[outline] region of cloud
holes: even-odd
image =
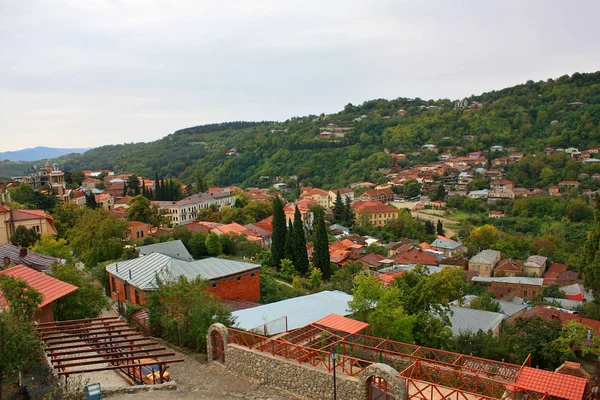
[[[417,97],[428,98],[456,98],[525,82],[598,69],[600,62],[600,29],[594,19],[600,9],[596,1],[451,1],[252,1],[160,1],[44,0],[30,1],[6,0],[0,3],[0,128],[4,151],[37,145],[81,147],[123,142],[154,140],[185,126],[229,120],[281,120],[294,116],[336,111],[349,102],[358,103],[375,98]]]

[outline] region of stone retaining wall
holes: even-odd
[[[208,348],[207,352],[209,360],[212,360],[212,345],[213,331],[218,331],[224,339],[225,345],[225,365],[227,369],[242,375],[258,380],[263,384],[292,392],[305,399],[333,399],[333,373],[323,369],[256,350],[233,344],[227,344],[227,329],[220,324],[214,324],[209,329],[207,337]],[[398,377],[398,371],[388,365],[375,363],[369,366],[354,378],[344,374],[338,369],[336,378],[337,400],[366,400],[371,377],[379,376],[385,379],[398,400],[406,400],[406,385],[404,380]]]

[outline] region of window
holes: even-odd
[[[238,276],[237,279],[238,282],[242,281],[241,280],[241,276]]]
[[[526,298],[528,297],[528,292],[529,291],[525,290],[523,292],[523,297]]]
[[[216,282],[215,284],[214,282],[212,285],[212,288],[216,288],[217,286]]]
[[[251,273],[251,277],[255,277],[255,273]]]
[[[532,291],[532,298],[536,296],[536,292],[534,291]]]
[[[31,228],[37,233],[41,232],[40,231],[40,229],[39,225],[36,225]]]
[[[140,295],[138,291],[136,289],[135,292],[135,304],[139,305],[140,303]]]

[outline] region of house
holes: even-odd
[[[103,209],[108,210],[112,209],[114,202],[114,198],[108,193],[96,193],[92,195],[94,195],[95,201],[98,205],[100,205]]]
[[[109,277],[109,284],[111,296],[114,300],[125,301],[138,305],[142,305],[146,302],[145,297],[157,287],[157,279],[169,281],[183,276],[190,280],[201,278],[208,281],[206,290],[221,299],[230,300],[236,300],[257,301],[260,297],[260,265],[246,262],[217,258],[208,258],[200,260],[190,261],[182,260],[159,253],[152,253],[135,259],[111,263],[105,267]]]
[[[309,191],[301,195],[302,198],[309,198],[313,200],[320,206],[324,208],[330,208],[329,197],[329,192],[318,188],[314,188]]]
[[[389,188],[376,189],[371,189],[366,191],[358,198],[362,201],[379,201],[385,204],[386,203],[394,200],[394,192]]]
[[[388,222],[398,217],[399,210],[392,206],[383,203],[379,201],[357,201],[352,206],[356,214],[356,219],[358,224],[370,224],[376,226],[383,226]]]
[[[513,152],[509,154],[508,158],[510,162],[516,162],[520,161],[523,157],[524,155],[523,153]]]
[[[129,207],[129,201],[134,198],[133,197],[128,195],[123,197],[122,197],[117,200],[114,201],[113,205],[113,209],[119,208],[128,209]],[[113,197],[115,197],[114,194]]]
[[[565,298],[571,300],[586,302],[589,301],[594,301],[594,297],[591,291],[589,290],[586,291],[584,287],[581,283],[574,283],[574,284],[563,286],[560,288],[565,294]]]
[[[53,307],[53,302],[75,291],[78,287],[59,280],[48,275],[37,271],[24,265],[18,265],[7,269],[0,271],[1,275],[25,281],[27,285],[41,294],[42,301],[38,306],[39,310],[35,316],[35,320],[40,323],[49,322],[54,322]],[[9,306],[0,293],[0,310]]]
[[[466,270],[468,267],[468,261],[463,259],[457,258],[443,258],[439,263],[439,265],[442,269],[447,268],[462,270]]]
[[[139,252],[139,256],[145,256],[154,253],[160,253],[180,260],[189,261],[194,261],[191,255],[186,248],[181,240],[172,240],[172,241],[157,243],[149,245],[141,246],[137,246],[136,248]]]
[[[487,189],[483,189],[481,190],[477,190],[469,192],[468,195],[469,198],[473,198],[477,199],[482,198],[487,198],[489,193],[489,190]]]
[[[509,258],[510,259],[503,259],[499,261],[494,270],[493,276],[498,277],[502,277],[506,276],[513,277],[523,274],[523,262]]]
[[[318,205],[316,201],[310,198],[304,198],[296,201],[295,203],[286,205],[284,208],[285,219],[287,224],[287,221],[293,221],[295,216],[295,209],[297,206],[300,213],[301,219],[303,221],[305,228],[309,230],[312,229],[312,225],[314,220],[314,215],[311,209],[313,206]]]
[[[229,235],[240,235],[245,236],[248,241],[256,243],[261,245],[261,247],[266,248],[267,244],[263,242],[263,238],[254,234],[256,233],[239,224],[235,222],[233,222],[229,224],[224,224],[217,227],[211,230],[211,233],[214,233],[218,235],[224,234]]]
[[[153,229],[153,225],[146,223],[138,221],[128,221],[128,227],[125,233],[125,239],[133,241],[142,240],[149,236],[152,229]]]
[[[441,257],[437,254],[419,249],[413,248],[409,250],[398,254],[393,258],[396,260],[396,264],[401,265],[413,265],[420,264],[426,266],[432,266],[436,267],[439,266],[439,262]]]
[[[49,234],[56,235],[57,231],[54,225],[54,221],[52,217],[41,210],[22,210],[12,209],[5,205],[0,205],[0,245],[9,243],[11,238],[15,231],[20,226],[34,230],[40,234]]]
[[[81,186],[84,190],[89,191],[96,188],[96,186],[103,185],[105,184],[102,180],[94,178],[86,178],[82,180],[82,182]]]
[[[511,322],[519,318],[524,314],[527,309],[527,306],[523,304],[517,304],[517,303],[499,300],[492,300],[500,306],[500,313],[504,314],[503,319],[504,321]],[[478,296],[472,295],[466,295],[461,298],[450,303],[450,305],[457,307],[469,307],[472,300]]]
[[[201,193],[193,195],[178,201],[152,201],[152,204],[157,206],[166,211],[166,216],[170,223],[174,225],[185,225],[191,223],[196,219],[198,212],[202,209],[210,208],[212,206],[216,206],[219,210],[224,206],[229,206],[234,207],[236,196],[228,191],[213,193]]]
[[[497,219],[498,218],[502,218],[504,217],[504,213],[501,211],[495,210],[493,210],[489,212],[488,217],[491,218]]]
[[[491,148],[490,148],[492,152],[502,152],[504,150],[503,146],[499,145],[493,145],[495,146],[491,146]]]
[[[439,251],[443,253],[444,257],[452,257],[458,255],[463,254],[467,252],[467,248],[461,242],[455,241],[444,236],[438,235],[437,234],[437,238],[430,244],[433,250]]]
[[[12,265],[24,265],[28,267],[44,273],[49,272],[53,263],[64,263],[65,260],[49,256],[32,251],[26,248],[20,248],[11,244],[6,244],[4,245],[0,245],[0,259],[2,260],[2,264],[0,264],[0,269],[5,269]]]
[[[515,296],[519,297],[527,301],[531,301],[533,298],[542,293],[543,278],[519,277],[486,277],[480,276],[472,278],[472,282],[478,282],[486,284],[490,284],[492,289],[499,288],[509,292],[513,292]]]
[[[529,275],[533,275],[539,277],[543,277],[546,270],[546,266],[547,258],[539,255],[533,255],[526,260],[524,264],[523,273]]]
[[[580,184],[580,182],[576,181],[562,181],[558,183],[558,186],[562,193],[570,190],[579,188]]]
[[[563,325],[568,322],[574,320],[586,326],[592,330],[595,335],[600,334],[600,321],[582,317],[578,314],[573,313],[561,310],[548,306],[539,305],[528,310],[524,313],[523,318],[530,318],[538,316],[548,321],[556,321]]]
[[[549,189],[549,195],[552,196],[559,196],[561,195],[560,190],[561,189],[557,186],[551,186]]]
[[[468,268],[469,270],[478,272],[481,277],[491,277],[493,273],[494,268],[501,258],[501,253],[498,251],[487,249],[481,251],[474,256],[469,260]]]
[[[512,181],[503,179],[498,180],[493,180],[490,184],[491,189],[488,194],[488,198],[504,198],[513,199],[515,196],[513,189],[514,189],[514,185]]]
[[[261,246],[265,248],[270,248],[272,241],[272,225],[266,226],[260,225],[258,222],[253,224],[248,224],[244,226],[247,230],[251,232],[251,236],[260,238]]]
[[[556,282],[557,279],[560,274],[566,272],[568,268],[566,264],[552,263],[550,267],[544,275],[543,277],[544,279],[544,285],[548,285]]]

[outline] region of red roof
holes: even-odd
[[[393,281],[395,277],[402,275],[405,271],[398,271],[398,272],[382,274],[378,276],[378,279],[383,282],[384,286],[389,286],[392,281]]]
[[[584,318],[577,314],[573,314],[563,311],[548,307],[541,306],[537,306],[528,310],[523,314],[522,318],[530,318],[538,315],[548,321],[558,321],[562,325],[572,320],[574,320],[594,330],[595,334],[600,334],[600,321],[587,318]]]
[[[544,393],[554,397],[569,400],[580,400],[583,398],[587,381],[583,378],[547,371],[529,367],[523,367],[518,376],[514,386],[524,389],[540,393]]]
[[[369,324],[362,322],[350,319],[337,314],[330,314],[312,323],[315,325],[318,325],[338,331],[345,332],[350,334],[354,334],[359,332],[368,327]]]
[[[358,201],[360,202],[355,202],[352,206],[356,211],[357,214],[384,213],[398,213],[398,209],[392,206],[383,203],[379,201]]]
[[[431,265],[435,266],[439,265],[438,257],[434,253],[423,251],[420,249],[412,249],[402,254],[398,254],[395,259],[400,263],[420,264],[425,265]]]
[[[39,292],[42,296],[42,302],[39,306],[40,308],[56,300],[73,292],[78,289],[78,287],[59,280],[43,273],[34,270],[23,265],[17,265],[0,272],[0,274],[7,276],[24,280],[29,286]]]

